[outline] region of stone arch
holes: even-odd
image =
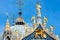
[[[5,38],[8,40],[10,40],[10,37],[8,36]]]

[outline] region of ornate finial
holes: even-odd
[[[8,18],[8,12],[6,12],[7,20]]]
[[[19,16],[21,16],[21,14],[23,13],[19,12]]]
[[[50,32],[53,33],[54,27],[52,24],[50,27]]]
[[[44,17],[44,21],[46,21],[47,23],[48,19],[45,15]]]
[[[36,24],[35,16],[32,16],[31,21],[34,23],[32,24]]]
[[[46,25],[48,21],[48,18],[44,16],[44,22],[43,26],[47,26]]]
[[[20,13],[22,8],[23,3],[22,0],[19,0],[18,4],[17,2],[19,9]]]
[[[19,0],[17,3],[17,4],[19,8],[19,16],[21,16],[22,12],[22,7],[23,3],[22,0]]]
[[[42,25],[41,13],[40,11],[41,9],[40,2],[38,2],[36,7],[37,11],[38,18],[37,21],[38,26],[39,24]]]
[[[31,20],[33,24],[35,30],[36,26],[36,20],[35,16],[32,16]]]
[[[36,8],[38,12],[41,10],[40,2],[37,3],[37,8]]]
[[[47,28],[46,27],[46,32],[50,33],[49,32],[49,29]]]
[[[53,35],[54,35],[53,30],[54,30],[54,26],[52,24],[50,27],[50,34]]]
[[[54,26],[52,24],[50,27],[51,32],[52,31],[54,30]]]
[[[19,5],[20,9],[19,9],[21,12],[22,4],[22,0],[19,0],[20,4],[19,2],[20,7]]]

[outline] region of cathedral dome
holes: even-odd
[[[21,15],[23,13],[19,12],[19,16],[16,21],[16,25],[24,25],[25,24],[23,19]]]

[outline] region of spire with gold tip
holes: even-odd
[[[10,31],[10,27],[8,18],[8,14],[7,12],[7,17],[6,26],[5,30],[8,31],[6,30]]]

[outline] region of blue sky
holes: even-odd
[[[57,34],[60,35],[60,31],[59,30],[60,29],[60,0],[23,0],[24,4],[22,8],[22,13],[24,13],[22,15],[26,23],[31,23],[31,18],[32,16],[36,16],[37,17],[37,15],[36,14],[38,13],[36,12],[36,4],[38,1],[40,1],[40,3],[42,7],[42,9],[41,9],[41,14],[42,14],[42,21],[44,16],[46,16],[48,18],[48,23],[47,23],[47,26],[49,28],[50,25],[54,25],[54,27],[55,29],[54,29],[54,33],[57,35]],[[0,33],[2,33],[4,31],[4,28],[5,28],[5,23],[6,23],[6,12],[8,12],[9,13],[9,21],[10,21],[10,25],[12,25],[12,20],[11,18],[13,13],[14,13],[16,19],[18,17],[18,10],[20,9],[17,7],[16,3],[18,0],[0,0]],[[28,18],[26,19],[26,18]],[[27,19],[28,19],[28,20]]]

